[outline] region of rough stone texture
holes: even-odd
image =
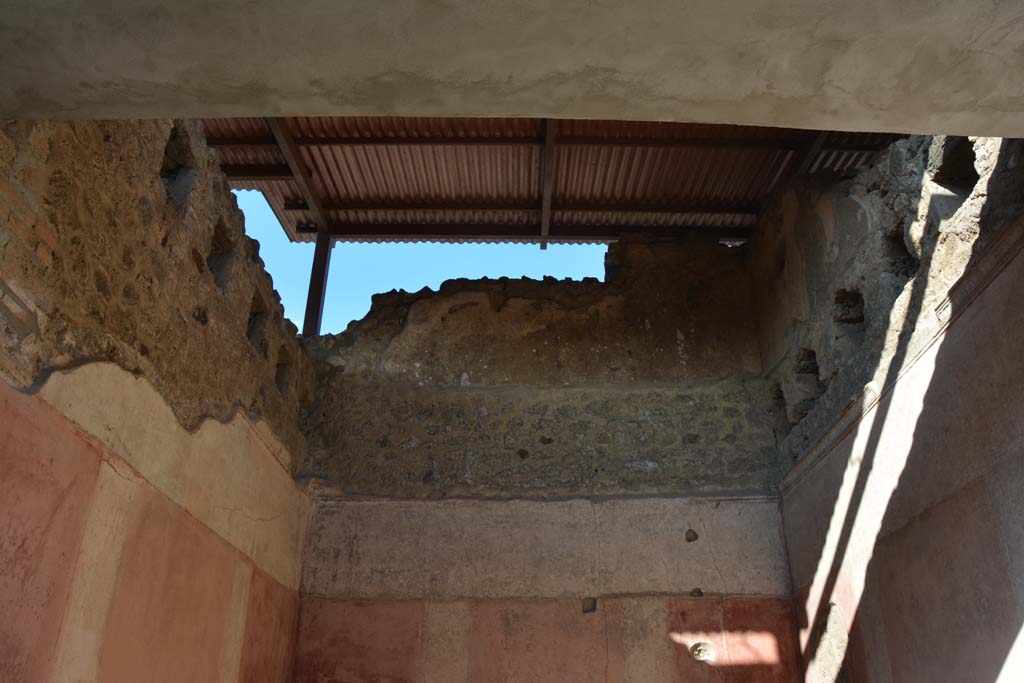
[[[193,429],[207,416],[226,421],[237,407],[267,419],[294,457],[304,446],[296,423],[301,403],[312,397],[312,368],[291,324],[283,320],[281,306],[258,256],[258,244],[243,235],[243,219],[203,138],[199,124],[161,120],[142,122],[35,123],[15,122],[0,125],[0,373],[24,388],[36,384],[52,370],[95,360],[110,360],[151,380],[185,426]]]
[[[1024,484],[1022,416],[1018,397],[1023,372],[1016,348],[1000,331],[1022,326],[1019,292],[1024,278],[1024,223],[1013,228],[1017,238],[995,243],[994,259],[1007,254],[1012,259],[981,293],[954,290],[953,301],[961,316],[906,371],[892,389],[841,437],[810,457],[817,462],[796,472],[785,490],[785,524],[794,583],[801,596],[798,607],[805,650],[811,642],[813,660],[823,647],[814,645],[814,629],[828,602],[838,603],[843,614],[857,617],[845,625],[851,632],[851,670],[868,680],[899,681],[1017,680],[1024,669],[1024,653],[1012,648],[1024,621],[1019,574],[1022,554],[1020,489]],[[985,259],[970,268],[986,270]],[[989,351],[977,353],[982,339]]]
[[[599,599],[593,612],[583,612],[580,599],[547,600],[434,602],[345,601],[304,598],[295,670],[295,683],[345,683],[357,681],[387,681],[391,683],[448,683],[458,681],[501,683],[508,681],[622,683],[686,683],[692,681],[774,683],[794,683],[799,679],[789,599],[755,598],[692,598],[652,596]],[[718,655],[714,663],[696,663],[688,652],[694,636],[714,640]]]
[[[295,419],[312,385],[312,367],[271,301],[269,283],[244,248],[229,202],[191,124],[5,124],[0,140],[2,372],[32,396],[0,382],[0,461],[9,477],[0,486],[0,608],[19,619],[0,644],[0,673],[19,680],[277,680],[285,678],[298,622],[298,680],[794,680],[796,639],[809,681],[850,675],[871,681],[1018,680],[1024,651],[1013,642],[1024,623],[1022,372],[1015,332],[1024,327],[1018,296],[1024,279],[1024,187],[1018,142],[910,139],[855,178],[825,187],[805,185],[783,195],[746,253],[698,241],[677,245],[622,244],[611,251],[608,283],[451,283],[440,292],[380,297],[368,319],[313,348],[320,385],[304,424],[312,449],[302,477],[324,477],[333,498],[321,501],[311,534],[301,616],[296,591],[309,502],[291,479],[291,456],[303,444]],[[767,491],[780,479],[777,438],[793,469],[783,482],[786,544],[779,539],[777,499],[721,496],[721,491]],[[702,493],[702,498],[423,501],[431,496],[548,497]],[[795,639],[784,560],[788,551],[799,634]],[[401,501],[345,500],[343,493],[407,497]]]
[[[796,462],[831,428],[837,417],[856,403],[866,389],[875,397],[899,370],[899,362],[914,355],[933,337],[941,321],[931,313],[964,270],[979,236],[978,246],[1024,208],[1024,170],[1017,164],[1022,150],[1020,142],[980,139],[973,144],[964,138],[955,140],[967,154],[943,154],[954,139],[914,137],[894,145],[873,165],[851,179],[829,185],[799,186],[784,193],[767,212],[752,242],[751,263],[765,376],[784,402],[790,427],[781,430],[779,446],[783,459]],[[946,167],[947,177],[969,176],[966,181],[944,180],[939,168]]]
[[[609,250],[607,282],[459,281],[446,283],[440,291],[376,296],[370,314],[340,335],[320,338],[310,347],[318,366],[319,386],[305,422],[310,457],[301,476],[322,479],[346,493],[408,497],[479,496],[496,497],[699,492],[758,492],[767,490],[782,475],[774,454],[778,401],[759,376],[760,362],[743,253],[694,238],[681,244],[615,244]]]
[[[790,310],[765,338],[778,349],[781,369],[794,348],[814,348],[824,390],[782,444],[799,462],[783,483],[783,512],[807,682],[832,682],[837,670],[854,681],[1016,681],[1024,670],[1024,653],[1014,642],[1024,624],[1019,575],[1023,547],[1020,497],[1024,443],[1020,388],[1024,383],[1017,339],[1024,323],[1018,298],[1024,277],[1024,195],[1019,141],[974,140],[974,173],[951,173],[946,154],[956,157],[956,140],[911,140],[898,146],[884,164],[852,182],[865,209],[818,225],[817,247],[809,219],[794,221],[797,259],[791,286],[777,286],[778,311]],[[829,341],[837,327],[829,320],[827,295],[840,289],[863,292],[866,331],[863,342],[844,358]],[[900,236],[914,265],[901,280],[869,262],[887,233]],[[795,306],[793,292],[820,292],[819,305]],[[829,217],[833,202],[827,197],[817,204],[817,215]],[[837,619],[849,634],[848,649],[835,631]]]
[[[307,543],[303,590],[306,594],[350,598],[547,598],[645,593],[687,593],[696,589],[708,594],[789,595],[788,571],[779,523],[777,499],[696,500],[692,499],[640,499],[589,501],[391,501],[323,502],[316,512]]]
[[[104,117],[322,115],[492,116],[497,115],[695,121],[827,129],[1024,136],[1024,85],[1019,78],[1023,35],[1016,3],[878,1],[866,6],[836,0],[750,1],[740,4],[706,0],[617,3],[481,0],[448,2],[356,3],[310,0],[296,13],[268,0],[227,4],[186,0],[171,7],[157,0],[116,0],[97,5],[69,0],[13,0],[0,12],[0,115],[10,117]]]
[[[755,374],[761,369],[743,250],[728,249],[712,239],[694,237],[677,243],[616,243],[608,246],[605,283],[590,278],[583,280],[457,280],[445,282],[436,293],[426,288],[418,293],[393,292],[375,296],[369,314],[339,335],[320,337],[312,353],[347,374],[371,381],[381,377],[424,385],[486,386],[523,384],[557,386],[596,383],[722,379],[738,374]]]

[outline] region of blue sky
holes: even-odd
[[[537,245],[435,244],[357,244],[339,243],[333,249],[321,333],[342,332],[350,321],[361,318],[368,312],[371,295],[396,289],[417,291],[426,286],[436,290],[443,281],[456,278],[541,277],[572,278],[596,277],[603,280],[605,245],[550,245],[547,251],[541,251]],[[313,244],[290,242],[261,194],[254,191],[236,192],[239,206],[245,214],[245,232],[260,243],[260,254],[282,299],[286,316],[301,329],[313,254]]]

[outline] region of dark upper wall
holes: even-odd
[[[297,425],[300,404],[311,399],[314,373],[293,326],[283,319],[281,305],[258,255],[258,244],[244,235],[242,215],[204,141],[199,124],[162,122],[5,123],[0,133],[0,372],[20,387],[31,387],[52,370],[95,360],[111,360],[150,379],[186,427],[193,427],[206,417],[226,418],[238,406],[265,418],[294,455],[302,451],[303,439]]]
[[[319,370],[318,396],[305,421],[310,447],[305,476],[323,479],[350,493],[421,497],[468,495],[512,497],[650,493],[765,491],[779,476],[775,458],[776,403],[762,380],[745,255],[710,241],[696,239],[680,244],[615,244],[609,250],[607,282],[456,281],[444,284],[439,292],[377,296],[369,316],[338,336],[320,338],[312,348]]]
[[[765,375],[783,397],[791,430],[779,444],[786,459],[794,462],[814,444],[869,383],[876,394],[886,384],[886,374],[902,341],[916,335],[925,339],[938,322],[919,313],[932,307],[965,268],[982,212],[993,221],[1012,215],[1020,199],[1018,172],[1006,161],[997,166],[1000,140],[986,138],[974,145],[967,138],[913,137],[897,143],[854,178],[831,184],[796,184],[783,193],[765,215],[751,245],[751,265]]]

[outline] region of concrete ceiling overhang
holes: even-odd
[[[319,115],[528,116],[707,122],[843,130],[1024,136],[1024,10],[1020,3],[973,0],[791,0],[648,0],[642,3],[619,0],[403,0],[392,2],[317,0],[298,2],[180,0],[174,4],[152,0],[7,0],[0,9],[0,116],[20,118],[94,118]]]

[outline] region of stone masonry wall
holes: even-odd
[[[914,137],[895,145],[872,166],[852,179],[827,187],[801,186],[786,193],[766,217],[751,248],[768,380],[778,386],[791,427],[779,444],[785,458],[796,463],[781,484],[783,516],[805,682],[859,681],[1004,680],[1024,667],[1013,641],[1024,622],[1024,601],[1020,599],[1022,431],[1019,291],[1024,278],[1024,146],[1019,140]]]
[[[896,143],[873,164],[851,179],[827,184],[799,183],[782,194],[765,215],[751,245],[751,262],[765,376],[784,405],[788,422],[779,444],[783,459],[795,463],[866,390],[877,396],[887,383],[894,358],[905,359],[930,340],[941,322],[920,312],[933,309],[961,274],[976,248],[981,248],[999,225],[1017,216],[1024,196],[1024,185],[1017,161],[1021,145],[1015,141],[918,136]],[[991,226],[985,234],[979,229],[982,223]]]
[[[293,325],[283,319],[280,303],[258,255],[258,244],[243,235],[243,219],[196,122],[11,122],[0,125],[0,373],[21,388],[38,386],[51,370],[107,359],[150,380],[172,407],[181,423],[192,430],[206,417],[226,420],[237,406],[266,419],[293,456],[303,450],[303,438],[297,426],[300,405],[312,397],[313,371]]]
[[[51,681],[194,681],[282,683],[289,680],[298,615],[302,547],[310,514],[310,498],[294,483],[292,464],[305,445],[297,424],[301,405],[312,397],[312,366],[291,325],[286,323],[254,242],[243,235],[242,217],[195,123],[150,122],[0,123],[0,472],[0,611],[9,616],[0,623],[0,680],[39,683]]]
[[[767,490],[780,475],[775,458],[776,401],[763,381],[744,254],[710,241],[696,239],[678,245],[626,243],[611,245],[607,259],[607,281],[456,281],[444,283],[439,292],[395,293],[375,297],[370,314],[342,334],[319,338],[311,349],[318,365],[319,385],[305,423],[310,455],[301,476],[318,479],[349,494],[409,497],[480,496],[493,497],[749,492]]]

